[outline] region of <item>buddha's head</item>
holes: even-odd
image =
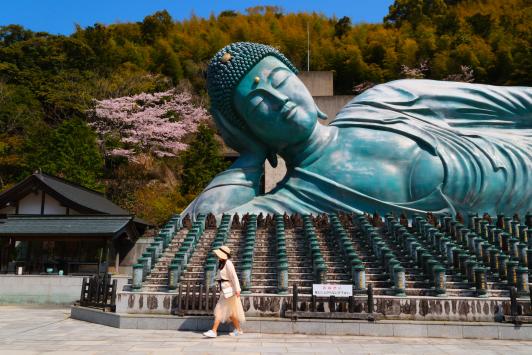
[[[305,141],[311,134],[317,122],[317,118],[324,116],[317,108],[310,93],[296,75],[298,71],[291,62],[275,48],[266,45],[244,42],[229,44],[218,52],[210,62],[208,70],[208,91],[211,98],[211,106],[214,118],[227,144],[239,151],[245,151],[246,147],[242,143],[238,136],[242,134],[253,137],[257,144],[263,144],[269,152],[277,152],[286,147]]]

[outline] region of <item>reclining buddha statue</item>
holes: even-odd
[[[208,67],[207,82],[214,121],[226,144],[239,152],[240,156],[229,169],[217,175],[184,212],[194,215],[198,213],[289,213],[312,214],[341,211],[363,213],[432,213],[436,215],[476,212],[523,214],[532,208],[532,89],[527,87],[504,87],[465,83],[428,80],[400,80],[378,85],[353,98],[326,127],[317,121],[326,117],[318,108],[309,92],[296,75],[298,71],[291,62],[275,48],[261,44],[242,42],[227,45],[214,56]],[[287,174],[270,193],[261,194],[259,188],[266,158],[275,167],[277,154],[286,161]]]

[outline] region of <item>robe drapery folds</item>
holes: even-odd
[[[338,114],[332,125],[339,126],[364,127],[390,130],[410,137],[420,144],[424,144],[435,155],[440,156],[445,172],[442,192],[450,204],[451,212],[490,212],[523,213],[532,208],[532,190],[530,178],[532,171],[532,89],[525,87],[506,87],[426,80],[401,80],[375,87],[350,101]]]
[[[527,87],[503,87],[463,83],[426,80],[400,80],[373,87],[351,100],[338,114],[331,125],[341,129],[357,127],[394,132],[414,140],[427,151],[440,158],[444,169],[444,181],[432,193],[420,200],[404,203],[380,200],[362,193],[331,179],[296,166],[289,168],[286,176],[273,191],[265,195],[257,196],[261,167],[231,168],[215,178],[202,194],[183,213],[212,212],[216,214],[227,213],[310,213],[333,212],[341,210],[351,212],[407,213],[432,212],[436,214],[461,212],[516,213],[523,214],[532,209],[532,184],[530,179],[532,172],[532,89]],[[223,206],[224,195],[233,200],[233,206]],[[241,194],[241,204],[234,205],[235,195]],[[241,186],[242,190],[227,187]]]

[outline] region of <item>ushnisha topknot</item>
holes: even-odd
[[[233,93],[235,88],[243,77],[261,60],[265,57],[270,55],[275,57],[289,67],[294,73],[298,73],[296,67],[281,53],[276,49],[267,45],[249,42],[236,42],[226,46],[217,53],[210,62],[207,71],[207,87],[209,95],[211,99],[211,107],[218,110],[226,119],[238,127],[245,127],[244,121],[239,116],[233,106]]]

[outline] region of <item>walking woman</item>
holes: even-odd
[[[202,334],[207,337],[214,338],[217,336],[217,330],[220,323],[224,323],[231,320],[235,328],[229,335],[236,336],[243,334],[241,327],[241,323],[245,322],[245,317],[244,312],[240,298],[240,284],[233,264],[231,260],[230,248],[223,246],[217,249],[212,252],[219,258],[217,280],[220,286],[220,296],[214,311],[215,320],[212,329]]]

